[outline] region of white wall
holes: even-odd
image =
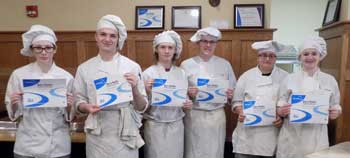
[[[274,33],[274,40],[276,40],[286,44],[291,44],[297,47],[302,42],[304,38],[310,35],[319,35],[315,30],[321,27],[322,25],[324,15],[328,0],[271,0],[271,10],[270,27],[279,29]]]
[[[208,0],[0,0],[0,31],[22,31],[27,30],[32,24],[41,24],[46,25],[57,31],[86,31],[92,31],[96,29],[96,23],[100,17],[106,14],[114,14],[120,16],[125,24],[128,30],[133,30],[135,21],[135,6],[154,5],[165,5],[165,29],[171,29],[171,6],[182,6],[199,5],[202,9],[202,27],[209,26],[211,20],[225,20],[229,23],[229,28],[233,28],[233,5],[240,3],[265,3],[265,26],[269,29],[270,9],[270,4],[271,0],[221,0],[221,4],[217,7],[211,7]],[[39,9],[39,16],[36,18],[30,18],[26,17],[25,10],[25,5],[37,5]]]

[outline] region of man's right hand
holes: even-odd
[[[101,110],[100,106],[95,104],[92,104],[82,103],[78,105],[78,110],[85,113],[89,113],[93,114]]]

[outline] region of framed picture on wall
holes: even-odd
[[[164,29],[164,15],[165,11],[164,6],[136,6],[135,13],[135,29]]]
[[[323,20],[323,22],[322,26],[325,26],[333,23],[339,20],[340,10],[341,4],[341,0],[328,0],[327,6],[326,9]]]
[[[264,28],[264,4],[234,4],[234,28]]]
[[[172,29],[184,29],[188,28],[197,29],[201,28],[201,6],[176,6],[172,7]]]

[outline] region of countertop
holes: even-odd
[[[0,141],[14,142],[15,141],[15,137],[16,131],[14,130],[0,130]],[[85,133],[81,132],[71,132],[71,139],[73,143],[85,143]]]

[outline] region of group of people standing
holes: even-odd
[[[182,38],[174,31],[165,31],[156,35],[153,41],[153,52],[154,64],[143,72],[138,64],[124,56],[120,52],[127,37],[125,25],[120,18],[114,15],[105,15],[98,21],[95,37],[98,49],[98,55],[79,65],[74,78],[66,71],[55,65],[53,58],[57,48],[55,34],[50,28],[40,25],[34,25],[22,35],[23,43],[22,55],[35,58],[34,62],[17,69],[12,73],[7,86],[5,101],[9,117],[12,121],[19,121],[14,150],[14,157],[19,158],[63,158],[70,157],[70,146],[69,123],[74,117],[87,116],[84,129],[86,136],[86,156],[90,158],[135,158],[139,156],[138,149],[145,144],[144,151],[145,158],[223,158],[226,133],[226,118],[224,109],[225,105],[232,105],[232,111],[238,114],[238,123],[232,137],[233,150],[236,158],[254,158],[265,157],[290,158],[300,158],[305,155],[328,147],[327,125],[322,124],[292,124],[288,121],[291,106],[288,100],[292,92],[320,90],[331,92],[329,119],[336,119],[341,113],[339,89],[336,80],[331,76],[319,70],[318,64],[327,54],[325,41],[319,37],[309,38],[303,44],[299,52],[298,57],[302,64],[302,71],[290,74],[275,66],[276,56],[283,51],[286,46],[274,41],[255,42],[251,47],[258,51],[257,66],[242,74],[237,82],[231,64],[226,60],[213,54],[217,43],[222,36],[218,29],[211,27],[200,29],[191,37],[190,41],[197,44],[199,48],[198,55],[183,61],[179,67],[175,65],[182,52]],[[27,78],[46,79],[65,78],[67,87],[67,106],[63,108],[23,108],[23,95],[22,80]],[[134,100],[102,108],[97,104],[94,80],[102,76],[117,76],[122,75],[130,85],[133,99]],[[158,78],[172,80],[188,80],[187,98],[182,105],[165,107],[153,106],[151,101],[153,80]],[[243,102],[248,99],[258,97],[271,101],[277,107],[275,120],[271,126],[262,126],[250,127],[243,124],[245,118]],[[206,78],[228,80],[228,87],[225,92],[227,103],[208,103],[198,102],[196,98],[199,92],[196,82],[198,78]],[[143,123],[143,139],[139,130]]]

